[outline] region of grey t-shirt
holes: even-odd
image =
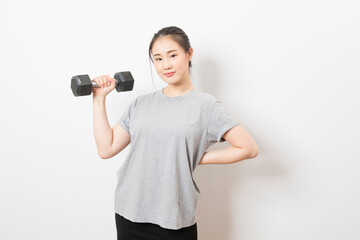
[[[131,147],[125,161],[117,173],[118,182],[115,191],[115,212],[134,222],[148,222],[157,224],[164,228],[173,229],[178,229],[192,225],[196,222],[195,210],[200,191],[193,177],[193,173],[207,148],[217,142],[223,142],[222,134],[240,123],[225,108],[213,95],[194,89],[180,96],[170,97],[165,95],[161,89],[151,93],[138,96],[131,102],[118,122],[131,136],[130,145]]]

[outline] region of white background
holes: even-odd
[[[0,0],[0,76],[1,80],[0,169],[0,239],[12,240],[27,239],[47,240],[116,239],[115,219],[113,209],[113,194],[116,182],[116,172],[126,157],[128,148],[113,158],[105,160],[98,158],[93,132],[92,96],[74,97],[69,86],[72,75],[88,74],[92,77],[130,70],[135,78],[134,91],[124,93],[111,92],[106,99],[109,122],[112,127],[128,105],[136,96],[154,91],[166,85],[149,65],[148,46],[154,33],[164,27],[174,25],[183,29],[188,35],[194,51],[192,78],[194,87],[217,97],[253,137],[259,146],[259,154],[256,158],[227,165],[202,165],[197,167],[194,174],[201,191],[196,213],[200,240],[317,240],[360,239],[360,220],[359,129],[360,1],[324,1],[316,0],[294,1],[140,1],[20,1]],[[213,145],[214,149],[229,146],[226,142]]]

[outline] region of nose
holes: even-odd
[[[164,61],[163,68],[166,69],[170,69],[172,66],[170,62],[170,60],[166,59],[164,59]]]

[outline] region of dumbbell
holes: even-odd
[[[75,97],[79,96],[90,95],[92,92],[92,88],[96,88],[101,87],[95,82],[91,81],[90,76],[85,74],[83,75],[77,75],[72,77],[71,80],[71,88],[73,93]],[[134,80],[129,70],[124,72],[121,72],[115,73],[114,78],[116,80],[115,87],[118,93],[119,92],[128,91],[132,91],[134,83]]]

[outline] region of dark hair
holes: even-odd
[[[152,48],[155,41],[160,37],[164,36],[168,36],[175,41],[183,48],[186,53],[188,53],[191,47],[188,36],[186,34],[183,30],[175,26],[170,26],[161,29],[156,33],[154,35],[150,43],[149,48],[149,57],[152,62],[153,62],[152,57],[151,59],[152,52]],[[192,66],[191,61],[189,61],[189,70],[191,66]]]

